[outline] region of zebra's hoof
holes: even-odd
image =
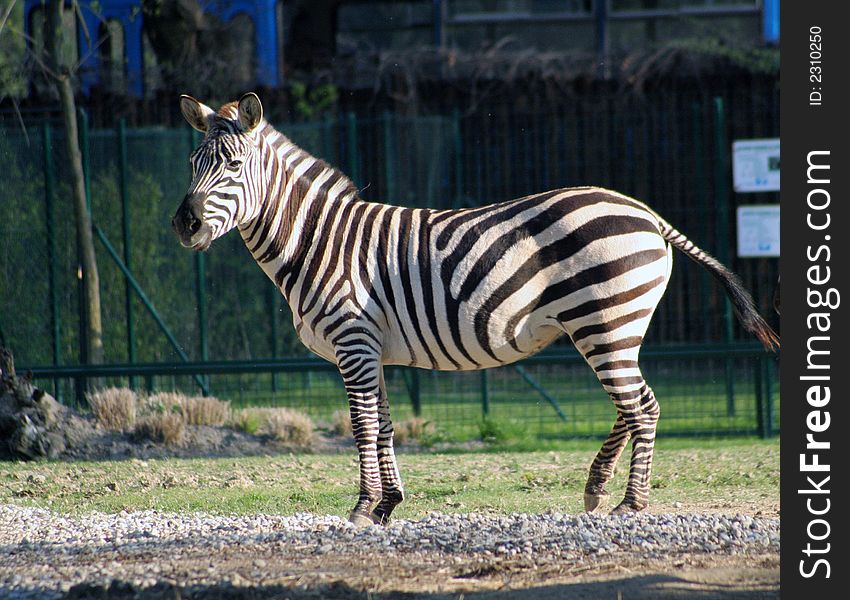
[[[623,501],[614,508],[609,514],[613,516],[618,515],[622,515],[632,513],[636,513],[641,511],[646,507],[637,507],[624,501]]]
[[[349,520],[353,525],[359,529],[361,529],[380,523],[375,521],[373,515],[365,515],[361,513],[357,512],[350,515]]]
[[[590,513],[597,512],[607,505],[609,498],[609,492],[602,490],[600,492],[592,493],[585,492],[584,497],[584,503],[586,512]]]
[[[390,520],[390,516],[388,513],[373,511],[370,515],[372,522],[379,525],[386,526]]]

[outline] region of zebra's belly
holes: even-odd
[[[501,338],[491,337],[488,347],[490,352],[480,351],[477,356],[478,368],[491,368],[513,363],[533,355],[548,346],[563,334],[563,330],[559,327],[543,323],[533,323],[517,331],[516,337],[511,340]]]
[[[475,340],[469,338],[469,329],[465,330],[458,344],[451,336],[444,335],[438,336],[432,334],[427,344],[412,344],[408,335],[407,342],[403,343],[401,334],[388,336],[386,340],[382,362],[389,365],[404,365],[427,369],[449,371],[463,371],[476,370],[501,366],[521,360],[536,353],[549,345],[564,332],[561,328],[550,323],[537,320],[525,324],[516,331],[516,336],[510,340],[503,338],[491,338],[485,348]]]

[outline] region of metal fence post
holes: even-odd
[[[353,112],[349,112],[346,116],[347,152],[348,171],[351,178],[355,185],[361,185],[360,179],[358,153],[358,140],[357,121],[356,116]]]
[[[763,380],[763,357],[760,356],[755,358],[754,370],[755,396],[755,405],[757,428],[758,433],[760,437],[764,438],[768,437],[767,433],[768,427],[767,423],[766,406],[763,391],[764,391]]]
[[[417,417],[421,417],[421,383],[419,370],[415,368],[411,368],[411,381],[410,392],[413,414]]]
[[[280,334],[279,319],[280,293],[278,289],[273,286],[269,286],[270,294],[269,298],[270,302],[271,323],[270,332],[271,351],[273,359],[278,359],[280,355]],[[278,372],[272,372],[271,377],[271,389],[274,394],[278,391]]]
[[[756,411],[757,411],[758,432],[761,438],[766,438],[771,437],[774,431],[773,426],[773,407],[771,383],[771,369],[772,357],[764,354],[756,357],[755,372]]]
[[[206,283],[206,257],[204,252],[195,252],[194,261],[196,280],[196,297],[198,312],[199,338],[199,347],[201,360],[205,362],[209,361],[208,324],[208,319]],[[191,143],[193,148],[200,144],[201,138],[200,133],[194,129],[191,129]],[[205,397],[210,394],[209,383],[209,376],[203,378],[202,392]]]
[[[328,162],[333,161],[333,163],[338,163],[335,153],[333,151],[334,147],[333,142],[333,122],[330,114],[326,113],[322,117],[320,127],[321,135],[320,133],[322,154]]]
[[[726,132],[726,121],[723,97],[714,97],[714,120],[715,182],[715,201],[717,217],[717,257],[723,264],[730,265],[729,242],[729,227],[730,203],[727,179],[727,168],[728,154]],[[726,359],[725,363],[726,377],[727,413],[730,417],[735,415],[735,399],[733,370],[734,366],[731,359]],[[730,300],[724,296],[723,300],[724,336],[727,344],[732,344],[734,340],[732,308]]]
[[[130,229],[129,188],[128,159],[125,118],[120,118],[118,125],[119,181],[119,188],[122,206],[122,234],[124,263],[128,269],[132,271],[132,250]],[[135,364],[137,360],[134,315],[134,308],[132,298],[133,291],[129,281],[125,276],[125,307],[126,319],[127,353],[129,364]],[[137,386],[136,376],[130,376],[129,381],[130,388],[135,390]]]
[[[702,241],[709,240],[708,227],[709,220],[707,180],[705,168],[703,121],[702,112],[702,104],[695,101],[692,105],[692,110],[694,145],[694,177],[697,194],[697,212],[700,216],[699,236]],[[701,302],[703,341],[711,341],[711,326],[712,320],[709,314],[709,302]],[[698,275],[698,281],[699,297],[704,299],[709,297],[709,275],[702,268]]]
[[[55,167],[52,155],[52,132],[49,122],[45,121],[42,130],[43,152],[43,163],[45,186],[46,235],[48,258],[48,283],[50,299],[51,313],[52,361],[54,366],[61,364],[61,318],[57,293],[58,289],[56,267],[57,262],[56,255],[55,187]],[[60,400],[58,379],[53,379],[53,396]]]
[[[382,114],[383,136],[384,169],[385,181],[385,194],[388,202],[393,203],[398,202],[396,195],[396,175],[393,160],[394,156],[393,147],[393,117],[390,112],[386,111]]]
[[[482,369],[480,372],[481,398],[482,402],[482,413],[484,418],[489,417],[490,407],[489,378],[489,373],[487,369]]]
[[[772,378],[773,356],[766,356],[762,358],[763,372],[763,378],[765,405],[765,437],[769,437],[774,435],[774,412],[771,377]]]
[[[461,206],[461,200],[463,192],[463,145],[460,121],[460,113],[458,109],[452,111],[452,130],[453,144],[455,156],[454,167],[455,171],[454,176],[455,191],[452,203],[452,208],[457,208]]]
[[[198,310],[199,332],[199,343],[201,360],[205,362],[209,360],[208,337],[208,326],[206,292],[206,261],[204,253],[198,251],[195,255],[196,289],[196,293]]]

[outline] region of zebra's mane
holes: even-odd
[[[324,160],[314,156],[297,145],[263,118],[258,128],[258,133],[266,139],[275,152],[283,151],[288,156],[294,154],[312,158],[315,162],[318,171],[324,173],[331,172],[327,179],[329,186],[342,186],[341,196],[357,196],[359,190],[352,180],[339,169],[331,165]],[[241,128],[238,123],[238,104],[235,100],[221,106],[216,115],[221,119],[228,122],[229,130],[241,131]],[[307,192],[313,182],[307,173],[296,179],[293,192],[300,200]],[[291,162],[282,157],[282,163],[286,165],[284,173],[287,178],[294,177],[294,169]]]
[[[359,190],[353,181],[343,172],[324,160],[313,155],[294,143],[285,135],[274,128],[271,124],[264,120],[261,126],[261,134],[267,139],[270,145],[279,156],[284,167],[284,174],[287,179],[294,178],[294,186],[290,203],[297,198],[298,202],[305,196],[314,182],[313,176],[318,173],[327,174],[325,186],[329,190],[332,186],[337,188],[339,197],[357,197]],[[296,177],[295,172],[295,166],[302,160],[308,158],[314,161],[313,167]]]
[[[235,101],[231,101],[221,106],[216,114],[220,117],[223,117],[228,119],[235,120],[237,116],[238,107],[238,103]]]

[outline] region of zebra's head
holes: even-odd
[[[183,246],[196,250],[206,250],[214,240],[236,226],[249,222],[258,214],[263,193],[262,178],[251,174],[261,172],[260,150],[261,136],[257,135],[263,121],[263,108],[255,93],[247,93],[236,103],[226,104],[217,112],[190,96],[181,96],[180,103],[181,112],[191,126],[205,135],[201,145],[191,154],[192,180],[188,192],[172,220],[172,226]]]

